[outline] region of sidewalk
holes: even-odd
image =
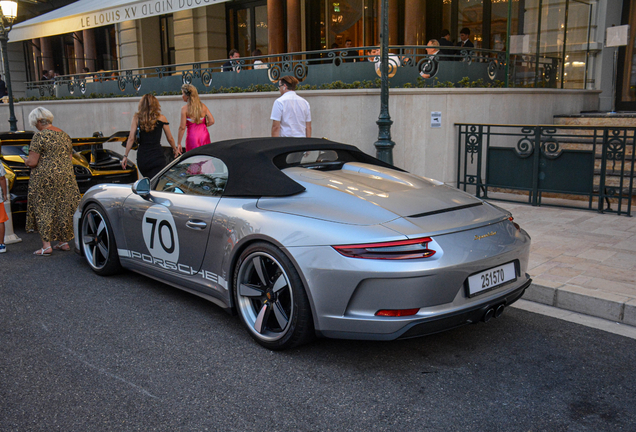
[[[524,295],[523,299],[545,304],[564,309],[629,325],[636,326],[636,217],[618,216],[614,214],[602,214],[590,211],[565,209],[550,207],[533,207],[529,205],[492,201],[496,205],[511,211],[516,222],[531,235],[532,241],[529,270],[533,283]]]

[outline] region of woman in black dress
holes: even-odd
[[[128,160],[128,155],[133,145],[138,126],[140,130],[139,137],[139,143],[137,151],[137,165],[143,177],[152,178],[165,167],[166,162],[161,143],[162,130],[165,134],[168,141],[173,150],[174,156],[177,157],[180,153],[176,145],[173,137],[170,131],[169,124],[165,116],[161,114],[161,110],[160,105],[156,97],[151,94],[147,94],[142,97],[138,107],[138,112],[134,114],[125,151],[125,155],[121,163],[123,168],[126,168]]]

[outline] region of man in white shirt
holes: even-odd
[[[279,89],[281,96],[274,103],[270,117],[272,121],[271,137],[312,137],[310,104],[304,99],[296,94],[295,89],[299,82],[294,76],[282,76],[279,81]]]
[[[397,72],[397,68],[401,65],[400,59],[396,54],[389,53],[388,58],[388,74],[391,79]],[[369,61],[375,62],[375,70],[378,76],[381,76],[381,51],[378,47],[369,51],[370,57],[367,57]]]

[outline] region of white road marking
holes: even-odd
[[[523,310],[548,316],[608,332],[620,335],[629,338],[636,339],[636,327],[616,322],[569,311],[538,303],[521,299],[514,303],[511,307],[515,307]]]
[[[107,371],[104,369],[96,366],[82,359],[80,354],[61,344],[56,344],[73,355],[83,364],[109,377],[113,378],[131,386],[145,395],[159,400],[159,397],[153,395],[141,387]],[[49,332],[48,327],[43,323],[41,323],[43,329],[47,332]]]

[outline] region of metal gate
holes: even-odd
[[[527,202],[533,205],[555,205],[631,215],[631,206],[634,195],[635,128],[539,125],[535,126],[478,124],[456,124],[459,128],[458,187],[479,197],[501,199],[489,196],[489,192],[511,192],[528,196]],[[584,200],[584,206],[576,206],[573,201],[554,203],[542,202],[543,197]]]

